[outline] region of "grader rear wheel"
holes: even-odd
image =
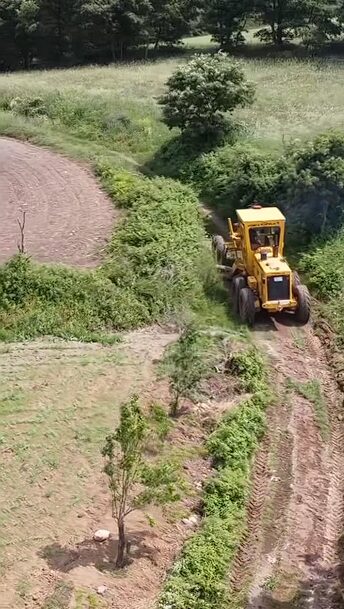
[[[297,286],[301,285],[301,280],[299,275],[298,272],[294,271],[293,274],[293,278],[294,290]]]
[[[214,253],[216,257],[216,260],[218,264],[223,264],[225,257],[226,251],[226,247],[225,242],[222,236],[218,235],[214,235],[212,239],[212,248]]]

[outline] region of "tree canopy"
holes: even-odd
[[[308,45],[319,46],[339,37],[343,33],[344,15],[344,3],[340,0],[25,0],[0,0],[0,70],[28,68],[34,63],[43,66],[83,63],[89,61],[111,61],[125,59],[129,50],[139,48],[142,55],[147,57],[150,47],[179,44],[183,37],[201,30],[212,35],[223,51],[245,42],[244,35],[249,23],[257,30],[256,34],[262,41],[280,46],[296,38]]]

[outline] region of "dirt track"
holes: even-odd
[[[243,544],[235,565],[232,583],[237,590],[250,588],[247,609],[303,609],[307,607],[314,609],[339,609],[344,607],[343,595],[342,548],[343,513],[344,429],[342,419],[342,396],[328,367],[322,345],[310,327],[299,329],[285,319],[282,323],[258,325],[254,335],[256,343],[269,356],[273,367],[272,378],[277,400],[268,413],[269,431],[257,457],[253,478],[252,494],[249,509],[249,533]],[[290,388],[290,381],[296,383],[318,382],[324,396],[331,429],[326,439],[319,425],[319,411],[313,402]]]
[[[45,149],[6,138],[0,138],[0,263],[5,261],[19,250],[20,232],[17,220],[22,217],[22,211],[26,211],[25,243],[27,253],[40,262],[56,262],[79,266],[96,266],[110,236],[115,217],[115,211],[111,202],[101,190],[92,175],[78,164]]]

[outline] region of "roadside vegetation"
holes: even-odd
[[[1,338],[7,340],[21,340],[42,335],[55,335],[63,338],[72,337],[88,341],[112,342],[114,331],[128,329],[170,317],[186,309],[206,309],[206,302],[218,281],[202,224],[197,199],[189,187],[161,178],[152,180],[128,173],[119,173],[107,167],[99,166],[98,171],[115,202],[126,209],[126,215],[119,229],[115,232],[110,245],[106,265],[94,271],[79,271],[62,266],[38,265],[25,256],[19,255],[0,268],[0,304]]]
[[[234,356],[232,369],[241,383],[243,391],[253,391],[252,397],[224,416],[208,440],[207,445],[208,454],[213,461],[216,472],[205,485],[203,497],[203,520],[201,528],[186,544],[180,556],[177,560],[167,581],[159,603],[161,609],[171,608],[176,609],[211,609],[234,606],[234,599],[228,583],[228,574],[245,530],[245,510],[250,487],[250,469],[252,458],[265,429],[265,411],[270,401],[270,396],[266,376],[265,366],[260,354],[253,349]]]

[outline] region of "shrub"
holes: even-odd
[[[133,290],[139,299],[145,302],[152,319],[157,319],[161,314],[174,311],[191,303],[196,304],[204,295],[204,284],[208,279],[208,269],[214,267],[208,248],[196,197],[190,189],[175,181],[158,178],[152,180],[120,174],[107,170],[105,180],[106,186],[116,201],[117,193],[121,205],[130,211],[114,235],[109,252],[109,261],[104,270],[117,286],[125,286]]]
[[[265,387],[265,370],[264,361],[260,353],[254,348],[252,348],[247,351],[240,352],[233,355],[231,361],[231,371],[240,378],[243,390],[251,392],[256,392]]]
[[[27,117],[41,117],[47,115],[47,108],[43,98],[39,97],[17,97],[13,98],[9,104],[9,109],[17,114],[21,114]]]
[[[293,145],[287,152],[286,158],[282,163],[283,169],[280,173],[281,177],[278,187],[278,202],[285,210],[294,225],[302,229],[303,237],[307,239],[320,234],[324,235],[330,229],[337,228],[342,224],[344,217],[344,135],[331,133],[316,138],[313,142],[309,142],[298,146]]]
[[[7,339],[24,339],[42,335],[53,335],[65,338],[72,336],[81,340],[106,340],[106,332],[116,329],[124,329],[144,323],[149,320],[149,315],[144,303],[140,303],[130,290],[117,288],[110,280],[95,271],[80,271],[61,266],[37,265],[24,256],[16,256],[6,264],[0,267],[0,305],[1,337]]]
[[[228,121],[225,116],[226,113],[232,113],[237,106],[244,106],[252,103],[254,98],[254,90],[253,85],[247,82],[243,72],[239,66],[231,61],[226,54],[219,53],[212,56],[202,54],[196,55],[185,65],[179,67],[167,82],[167,92],[160,98],[160,103],[163,107],[163,115],[165,123],[171,128],[178,127],[182,130],[197,134],[204,133],[215,133],[224,131]]]
[[[201,381],[208,376],[211,369],[211,362],[212,356],[211,351],[212,341],[206,336],[200,333],[195,324],[190,324],[185,327],[179,340],[174,344],[170,348],[167,352],[164,363],[164,367],[169,377],[172,396],[171,408],[170,410],[171,416],[176,416],[178,412],[180,398],[184,398],[195,399],[198,393]]]
[[[226,217],[233,215],[236,209],[249,206],[255,199],[265,204],[273,203],[275,187],[279,177],[279,169],[274,158],[257,150],[251,146],[243,143],[232,146],[226,145],[214,152],[202,155],[183,171],[183,179],[195,185],[201,197],[219,210],[220,214]]]

